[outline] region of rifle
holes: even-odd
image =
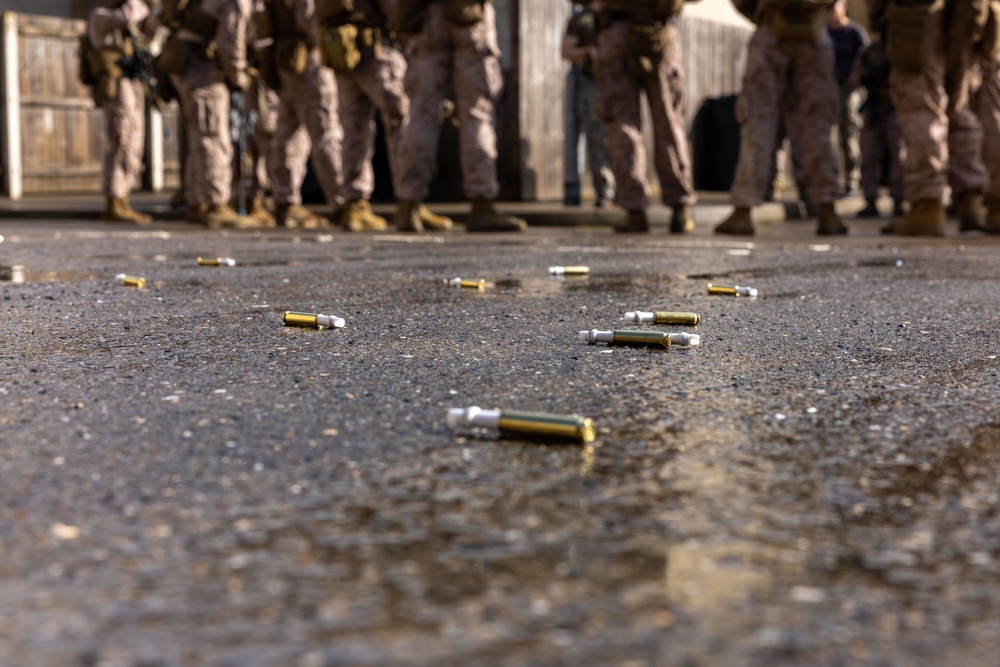
[[[257,121],[257,113],[246,108],[244,92],[238,88],[231,91],[229,116],[231,137],[237,156],[238,212],[241,217],[246,216],[246,190],[252,167],[247,144],[254,131],[254,127]]]
[[[136,32],[133,26],[127,26],[127,32],[133,44],[133,55],[130,59],[122,61],[121,66],[124,75],[138,81],[142,84],[146,97],[159,111],[163,111],[162,101],[157,91],[158,79],[154,67],[154,56],[148,47],[148,43]]]

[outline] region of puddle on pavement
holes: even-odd
[[[83,271],[38,271],[29,269],[22,265],[0,266],[0,282],[16,284],[59,282],[80,282],[94,280],[94,274]]]
[[[860,268],[897,268],[902,265],[902,260],[896,257],[890,258],[878,258],[866,260],[854,260],[797,266],[795,265],[784,267],[763,267],[734,269],[730,271],[690,274],[686,278],[693,280],[717,280],[725,278],[763,278],[826,271],[849,270]]]

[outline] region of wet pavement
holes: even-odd
[[[398,665],[614,665],[619,666],[996,665],[1000,642],[1000,402],[1000,239],[951,233],[944,240],[880,237],[877,221],[853,222],[849,238],[817,239],[810,224],[766,220],[752,240],[715,237],[709,231],[723,209],[700,207],[695,235],[616,236],[603,226],[532,227],[525,235],[350,235],[334,231],[207,232],[175,221],[142,228],[56,220],[0,221],[0,499],[0,655],[8,666],[227,667]],[[468,405],[586,415],[598,425],[593,445],[558,443],[448,428],[446,411]],[[697,332],[700,347],[657,349],[581,345],[576,332],[593,327]],[[683,310],[701,314],[698,327],[642,326],[621,322],[628,310]],[[345,329],[320,331],[282,326],[286,309],[345,317]],[[756,286],[757,299],[708,296],[709,283]],[[589,265],[589,277],[551,278],[549,265]],[[485,291],[453,289],[443,281],[456,276],[486,280]],[[197,266],[198,257],[235,257],[233,268]],[[147,279],[141,291],[116,282],[119,272]]]

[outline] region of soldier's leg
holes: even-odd
[[[291,76],[282,73],[282,92],[278,102],[276,123],[272,145],[272,153],[269,160],[273,194],[276,206],[285,207],[301,204],[300,181],[297,177],[304,172],[304,165],[308,157],[309,147],[296,137],[301,137],[304,132],[294,89],[295,82]]]
[[[567,72],[564,101],[564,204],[568,206],[575,206],[580,204],[581,196],[581,183],[579,157],[579,138],[584,121],[580,114],[582,91],[585,77],[580,71],[578,66],[574,65]],[[587,146],[589,153],[591,140],[588,135]]]
[[[360,231],[383,230],[387,228],[387,221],[372,212],[369,201],[374,185],[374,176],[371,162],[374,152],[376,129],[374,118],[375,106],[366,92],[363,82],[372,77],[375,70],[368,65],[349,73],[337,73],[340,114],[344,135],[342,156],[343,176],[342,196],[345,201],[344,209],[336,222],[348,231]]]
[[[860,143],[861,165],[860,169],[862,193],[866,202],[866,207],[856,215],[859,217],[878,217],[879,213],[876,205],[880,190],[884,152],[884,122],[879,122],[869,113],[860,131]]]
[[[855,190],[857,186],[859,165],[861,161],[859,141],[860,128],[861,124],[858,109],[859,103],[858,92],[841,90],[839,98],[839,106],[837,124],[837,133],[840,153],[843,160],[843,189],[845,193]]]
[[[984,230],[986,223],[986,210],[983,204],[983,195],[988,185],[988,177],[983,158],[983,128],[972,107],[972,95],[981,87],[982,75],[979,55],[967,44],[951,45],[952,52],[947,59],[946,88],[948,99],[948,128],[949,180],[959,220],[960,231]]]
[[[231,193],[233,148],[229,131],[228,106],[228,91],[224,83],[216,83],[195,88],[191,91],[197,123],[197,140],[194,147],[198,154],[198,159],[204,170],[201,174],[203,191],[206,203],[210,205],[228,205]]]
[[[888,164],[888,178],[890,194],[894,201],[894,215],[903,215],[903,210],[902,206],[906,199],[902,159],[903,153],[901,131],[896,111],[891,111],[883,121],[884,132],[883,136],[884,148],[887,153],[886,159]]]
[[[645,211],[649,205],[649,186],[647,180],[647,159],[641,127],[639,82],[628,68],[628,22],[617,20],[598,34],[597,81],[597,114],[605,122],[606,142],[611,166],[615,177],[619,206],[633,213],[633,218],[637,218],[636,213]],[[636,220],[636,232],[648,226],[642,213],[642,220]]]
[[[312,164],[327,202],[336,211],[343,207],[344,201],[342,193],[343,181],[342,155],[344,134],[340,119],[336,80],[332,70],[318,66],[318,61],[315,67],[310,66],[302,76],[303,83],[298,100],[302,118],[312,144]]]
[[[834,75],[834,54],[832,42],[827,31],[822,30],[815,41],[798,43],[790,47],[794,60],[791,71],[791,86],[796,99],[793,114],[790,120],[794,135],[800,137],[805,177],[808,183],[808,201],[816,207],[819,234],[846,234],[847,229],[835,214],[834,205],[839,192],[836,156],[831,137],[832,130],[838,115],[839,90]]]
[[[466,232],[518,232],[526,229],[527,225],[523,220],[499,213],[493,204],[499,193],[497,173],[497,137],[493,122],[495,103],[502,89],[503,83],[499,60],[495,13],[491,2],[484,5],[485,17],[478,23],[467,28],[451,27],[452,38],[455,46],[453,68],[456,96],[456,109],[460,124],[460,148],[464,191],[472,203],[472,209],[466,221]]]
[[[128,202],[128,197],[135,183],[141,161],[144,135],[144,99],[141,85],[129,79],[122,79],[119,84],[119,94],[117,99],[106,102],[104,106],[106,141],[104,159],[103,186],[106,199],[106,207],[102,218],[107,221],[144,224],[150,222],[150,217],[132,210]]]
[[[593,183],[599,206],[611,206],[615,200],[615,182],[606,145],[606,135],[603,122],[598,118],[596,111],[596,100],[597,90],[596,81],[591,77],[582,76],[579,81],[577,91],[577,116],[581,122],[586,141],[587,155]]]
[[[737,167],[729,198],[735,209],[732,214],[715,228],[716,233],[731,234],[754,234],[750,213],[752,207],[761,204],[772,175],[771,169],[781,119],[786,76],[789,64],[788,59],[773,32],[768,27],[759,27],[750,40],[742,89],[736,104],[736,116],[740,124],[741,138]]]
[[[1000,63],[995,61],[984,65],[982,85],[977,95],[976,111],[983,129],[983,155],[989,178],[989,184],[986,191],[988,207],[987,228],[994,233],[1000,233]]]
[[[433,3],[429,9],[421,32],[410,37],[406,45],[407,69],[403,85],[410,102],[410,116],[401,129],[400,148],[397,153],[399,163],[395,194],[403,207],[426,199],[431,181],[436,171],[438,144],[440,133],[441,106],[447,95],[452,59],[448,29],[440,3]]]

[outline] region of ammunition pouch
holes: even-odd
[[[451,23],[458,26],[471,26],[480,22],[485,19],[485,3],[491,0],[444,0],[444,14],[446,19]]]
[[[321,28],[320,38],[322,47],[321,52],[323,65],[329,67],[337,72],[351,72],[361,64],[362,54],[358,46],[359,29],[356,25],[349,23],[331,28]]]
[[[825,25],[825,12],[812,7],[794,8],[779,8],[769,7],[764,10],[760,24],[766,26],[772,30],[779,39],[798,41],[813,41],[818,38]]]
[[[115,47],[103,47],[98,49],[92,48],[88,40],[86,44],[86,49],[81,56],[87,60],[86,68],[93,87],[93,96],[96,106],[101,107],[107,102],[117,99],[121,80],[124,75],[122,64],[123,52]]]
[[[278,39],[275,46],[275,55],[274,60],[278,69],[298,76],[307,70],[310,47],[304,39],[288,38],[286,39]]]
[[[635,76],[648,76],[657,72],[666,50],[666,36],[663,24],[646,25],[630,24],[628,30],[627,55],[629,69]]]
[[[893,2],[889,7],[887,14],[886,56],[891,66],[901,72],[914,73],[922,71],[933,62],[938,51],[941,33],[942,15],[945,4],[944,0],[935,0],[930,3],[918,5],[903,5]]]
[[[1000,0],[992,0],[989,4],[987,12],[987,16],[983,32],[983,36],[979,46],[981,55],[988,60],[993,61],[1000,57]]]

